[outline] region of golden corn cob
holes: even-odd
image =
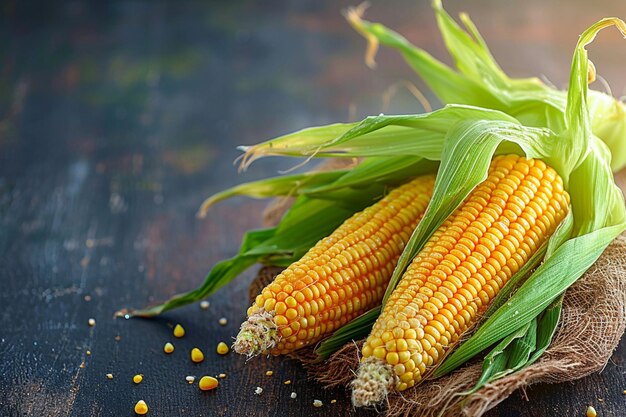
[[[334,331],[349,321],[380,303],[392,273],[405,244],[422,216],[432,195],[435,176],[423,176],[393,190],[383,199],[348,219],[328,237],[321,240],[298,261],[294,263],[277,276],[273,282],[264,288],[248,310],[248,319],[242,325],[233,347],[239,353],[251,356],[268,351],[273,354],[285,354],[318,341],[325,335]]]
[[[362,360],[356,379],[352,382],[354,406],[374,405],[385,399],[388,392],[394,389],[402,391],[419,383],[429,370],[441,362],[446,352],[477,320],[507,281],[551,235],[568,211],[569,197],[558,174],[543,162],[514,155],[493,158],[487,179],[475,188],[463,204],[437,230],[409,266],[385,305],[362,349]]]

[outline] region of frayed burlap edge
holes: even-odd
[[[557,383],[575,380],[602,370],[617,346],[626,327],[626,236],[620,236],[607,249],[590,270],[585,273],[565,294],[561,320],[551,345],[535,364],[486,386],[467,398],[457,394],[471,389],[481,373],[482,362],[478,360],[444,377],[428,381],[413,389],[390,395],[384,414],[389,417],[416,415],[426,417],[443,416],[447,417],[458,416],[479,417],[505,399],[516,390],[535,383]],[[312,377],[326,387],[347,386],[353,377],[359,361],[358,350],[363,341],[347,344],[326,361],[319,363],[309,351],[291,355],[301,361]]]

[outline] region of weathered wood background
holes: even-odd
[[[263,202],[237,199],[216,206],[205,222],[193,217],[203,198],[229,185],[273,174],[293,162],[263,160],[241,177],[231,163],[238,155],[234,145],[248,144],[310,125],[358,119],[368,114],[421,111],[417,101],[401,89],[385,107],[381,98],[394,81],[405,79],[423,86],[393,52],[380,51],[378,71],[367,70],[362,60],[364,41],[345,24],[339,11],[353,2],[316,1],[236,2],[25,2],[16,0],[0,2],[0,416],[132,416],[135,402],[142,398],[151,406],[150,416],[311,416],[372,415],[366,412],[355,413],[344,390],[325,391],[307,379],[303,370],[294,361],[271,358],[247,362],[234,354],[219,358],[213,351],[218,341],[231,341],[244,315],[252,270],[213,297],[208,311],[192,305],[154,320],[125,320],[112,317],[117,308],[143,305],[197,286],[213,263],[234,254],[244,230],[260,226]],[[446,1],[451,12],[469,11],[505,69],[516,76],[541,74],[556,85],[566,84],[570,57],[579,32],[606,14],[626,17],[626,3],[620,0],[582,1],[531,0],[522,2],[486,0],[467,3]],[[624,416],[626,408],[625,344],[624,340],[602,373],[573,383],[535,386],[506,400],[489,416],[579,416],[592,403],[601,416]],[[386,23],[442,58],[442,45],[427,1],[375,1],[367,16]],[[605,31],[591,48],[591,57],[616,96],[625,95],[626,44],[615,31]],[[218,390],[204,394],[186,383],[184,376],[227,373]],[[187,354],[196,345],[208,356],[202,364],[192,365]],[[187,337],[174,341],[170,329],[178,321],[186,327]],[[164,342],[173,340],[177,350],[168,357],[161,352]],[[144,382],[136,387],[130,380],[135,373],[144,374]],[[322,408],[312,408],[314,398],[325,402]],[[229,319],[226,327],[218,324],[220,316]],[[96,319],[96,327],[87,326],[88,318]],[[261,395],[253,394],[257,386],[264,388]]]

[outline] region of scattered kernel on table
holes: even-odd
[[[225,317],[221,317],[223,318],[220,318],[218,322],[220,325],[225,326],[228,322],[228,321]]]
[[[586,411],[586,417],[596,417],[597,415],[597,413],[594,407],[593,406],[589,406]]]
[[[164,350],[165,353],[169,354],[173,352],[174,350],[174,346],[169,342],[167,342],[164,346],[163,350]]]
[[[336,399],[332,399],[330,402],[332,404],[334,404],[338,401]]]
[[[148,410],[148,407],[145,401],[143,400],[139,400],[136,404],[134,408],[135,413],[139,415],[143,415],[147,414]]]
[[[181,338],[185,335],[185,331],[184,329],[180,324],[176,324],[176,325],[174,328],[173,333],[176,338]]]
[[[193,384],[195,380],[195,377],[193,376],[186,376],[186,380],[189,384]]]
[[[191,360],[195,363],[199,363],[203,361],[204,359],[204,355],[202,351],[198,348],[193,348],[191,352]]]
[[[257,386],[254,393],[257,395],[260,395],[263,391],[263,389],[262,388]]]
[[[285,385],[289,385],[293,382],[291,380],[287,380],[285,381],[284,382]]]
[[[113,379],[113,375],[112,373],[108,373],[107,375],[106,373],[106,377],[109,379]]]
[[[144,377],[140,374],[137,374],[133,376],[133,382],[136,384],[138,384],[142,382],[143,378]]]
[[[219,378],[225,378],[226,376],[226,374],[225,373],[221,373],[217,376],[219,376]]]
[[[297,396],[296,392],[292,392],[290,396],[292,399],[295,399]]]
[[[89,355],[87,356],[91,355],[91,351],[89,350],[87,350],[86,353],[86,355]]]
[[[83,361],[79,366],[80,370],[81,369],[85,368],[85,364]]]
[[[88,302],[92,300],[92,297],[89,295],[85,295],[84,297],[84,301]]]
[[[317,399],[313,401],[313,406],[318,408],[323,406],[323,402],[321,400],[317,400]]]
[[[226,355],[229,351],[229,347],[223,342],[219,342],[219,343],[217,346],[217,353],[221,355]]]
[[[266,372],[266,376],[271,376],[273,375],[273,371],[269,370],[267,371]]]
[[[211,390],[216,388],[219,384],[218,380],[216,378],[209,376],[204,376],[200,379],[199,384],[199,386],[200,390],[205,391]]]
[[[210,305],[209,301],[208,301],[205,300],[200,302],[200,308],[203,309],[208,309]]]
[[[96,325],[96,322],[94,318],[89,318],[88,320],[88,324],[91,328],[92,327]]]

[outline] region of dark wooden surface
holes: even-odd
[[[0,3],[0,329],[0,416],[132,416],[134,403],[142,398],[151,406],[150,416],[334,416],[355,414],[343,390],[323,391],[294,361],[264,357],[248,362],[232,353],[222,358],[213,353],[217,341],[231,341],[244,315],[252,270],[211,298],[211,308],[202,311],[197,305],[171,312],[156,320],[125,320],[112,317],[117,308],[144,305],[198,285],[214,262],[234,254],[244,230],[259,226],[263,202],[236,199],[217,206],[207,221],[197,221],[193,215],[204,197],[232,184],[269,175],[292,164],[274,160],[261,161],[242,177],[232,165],[238,144],[249,144],[306,126],[359,118],[370,113],[419,111],[419,105],[403,90],[383,110],[381,95],[395,80],[416,78],[393,52],[381,51],[378,71],[369,71],[362,63],[363,42],[343,21],[339,13],[349,2],[92,2],[25,2],[14,0]],[[451,11],[469,10],[506,70],[516,75],[542,74],[558,86],[566,83],[570,54],[580,31],[605,14],[626,17],[624,1],[494,1],[446,2]],[[573,383],[534,386],[524,394],[516,392],[488,416],[579,416],[593,403],[601,416],[626,415],[626,344],[623,340],[603,373]],[[404,1],[375,2],[367,16],[384,22],[442,57],[442,47],[427,2]],[[616,95],[624,94],[626,43],[615,33],[606,32],[590,50],[599,72],[610,82]],[[220,374],[227,373],[218,390],[204,394],[185,382],[186,375]],[[204,349],[207,359],[194,366],[187,355],[194,345]],[[185,339],[173,340],[171,326],[180,321],[188,331]],[[173,341],[177,350],[168,357],[161,352],[165,341]],[[144,382],[136,387],[130,380],[135,373],[144,373]],[[312,408],[314,398],[324,401],[323,408]],[[226,327],[217,324],[220,317],[229,318]],[[96,327],[87,326],[88,318],[96,318]],[[253,393],[257,386],[264,388],[261,396]]]

